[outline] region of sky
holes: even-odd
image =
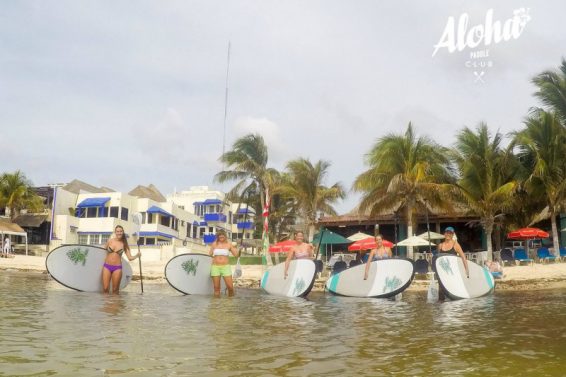
[[[339,213],[346,213],[358,204],[360,195],[351,191],[353,180],[367,168],[363,158],[380,137],[390,133],[401,134],[412,121],[418,136],[427,136],[443,146],[453,146],[457,132],[485,121],[493,132],[508,133],[519,129],[530,108],[541,104],[533,97],[532,77],[543,71],[557,69],[566,53],[566,25],[563,21],[566,5],[562,0],[464,1],[420,1],[396,0],[374,1],[109,1],[5,1],[0,5],[0,172],[22,171],[37,186],[78,180],[127,192],[139,184],[154,184],[165,194],[202,184],[227,191],[231,185],[219,185],[212,179],[222,167],[217,158],[239,137],[253,132],[263,134],[269,149],[269,166],[283,170],[287,161],[303,156],[314,162],[322,159],[332,162],[325,184],[342,183],[349,195],[335,206]],[[487,31],[505,23],[516,28],[504,39],[487,43]],[[451,35],[461,44],[451,52],[447,46]],[[228,107],[224,126],[226,79],[228,66]]]

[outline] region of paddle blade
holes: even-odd
[[[428,290],[427,295],[427,301],[431,303],[437,302],[439,300],[438,283],[434,278],[433,276],[430,281]]]

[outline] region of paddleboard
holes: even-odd
[[[80,291],[91,292],[102,292],[102,283],[101,278],[102,270],[107,253],[104,248],[88,245],[65,245],[52,250],[48,255],[46,259],[46,269],[53,279],[66,287]],[[125,258],[122,258],[122,277],[120,283],[120,289],[124,288],[130,283],[133,273],[131,266]]]
[[[326,287],[328,291],[334,294],[343,296],[358,297],[389,298],[402,292],[411,284],[414,274],[414,263],[411,259],[384,259],[371,262],[368,274],[368,278],[364,281],[364,277],[366,265],[362,264],[347,269],[331,276],[326,283]]]
[[[281,263],[270,268],[262,275],[261,284],[261,288],[269,294],[288,297],[306,297],[311,290],[314,284],[316,272],[316,265],[311,259],[299,259],[297,260],[292,260],[289,265],[287,279],[284,278],[285,263]]]
[[[165,267],[165,277],[169,284],[175,289],[184,294],[193,295],[212,295],[214,292],[212,280],[210,274],[213,257],[205,254],[191,253],[186,253],[175,256],[169,260]],[[221,278],[221,292],[225,290],[224,280]]]
[[[449,298],[454,300],[461,299],[476,298],[489,294],[494,291],[495,282],[491,274],[488,269],[468,260],[467,262],[469,270],[470,277],[467,278],[462,259],[458,256],[452,255],[444,255],[437,257],[433,260],[440,284],[440,287]]]

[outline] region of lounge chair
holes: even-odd
[[[516,264],[515,263],[515,260],[513,256],[513,252],[511,249],[505,248],[501,250],[500,255],[501,262],[503,266],[504,266],[506,262],[512,265]]]
[[[334,265],[332,269],[332,274],[335,274],[344,271],[348,267],[345,261],[337,261]]]
[[[546,260],[546,262],[551,261],[556,261],[557,258],[549,252],[548,248],[543,247],[538,249],[537,250],[537,256],[541,262],[542,260],[543,264]]]
[[[559,257],[564,261],[566,258],[566,247],[560,247],[559,250]]]
[[[416,274],[427,274],[429,271],[429,264],[427,260],[425,259],[419,259],[415,261],[415,269],[414,269]]]
[[[514,260],[520,264],[522,263],[520,262],[526,262],[529,264],[530,264],[534,265],[534,261],[533,259],[528,257],[525,250],[520,248],[519,249],[515,249],[514,254]]]
[[[354,259],[349,262],[349,266],[350,268],[358,265],[361,264],[361,261]]]

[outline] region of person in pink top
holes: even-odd
[[[287,254],[287,258],[285,262],[284,277],[287,278],[289,265],[292,259],[313,259],[314,255],[314,247],[310,244],[304,242],[304,234],[301,230],[295,233],[294,239],[297,243],[290,250]]]

